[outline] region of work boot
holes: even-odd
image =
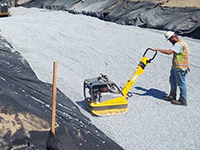
[[[187,106],[187,104],[186,100],[173,100],[172,99],[171,104],[178,105]]]
[[[169,96],[165,96],[164,95],[163,100],[168,101],[176,100],[177,99],[172,96],[170,94]]]

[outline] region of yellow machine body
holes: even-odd
[[[125,85],[122,91],[122,92],[128,99],[128,95],[127,95],[133,85],[138,78],[144,71],[144,69],[139,65],[138,65],[136,70],[133,75],[130,79],[129,81],[128,79],[128,81]],[[148,58],[147,57],[143,57],[140,62],[142,62],[146,67],[148,60]]]
[[[9,16],[10,14],[10,10],[7,11],[9,12],[0,12],[0,16]]]
[[[112,99],[109,100],[101,103],[97,102],[96,104],[96,102],[92,102],[90,103],[86,100],[85,99],[86,104],[86,107],[94,114],[98,116],[105,116],[119,114],[128,112],[128,102],[124,96],[122,96]]]
[[[144,56],[149,49],[147,49],[142,58],[136,69],[136,70],[131,77],[127,82],[122,90],[114,83],[110,80],[108,79],[106,75],[99,74],[101,75],[97,78],[87,79],[84,82],[84,89],[85,105],[94,115],[101,116],[105,116],[119,114],[128,112],[128,103],[127,99],[129,98],[128,94],[133,85],[138,78],[144,71],[145,66],[152,61],[157,53],[157,51],[155,54],[152,59],[150,59]]]

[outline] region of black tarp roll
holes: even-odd
[[[16,51],[12,47],[4,38],[0,36],[0,112],[0,120],[2,125],[0,137],[0,149],[15,149],[16,147],[20,149],[34,149],[45,150],[47,144],[48,148],[71,150],[100,150],[104,149],[109,150],[120,150],[124,149],[121,147],[102,132],[90,121],[90,119],[83,115],[75,104],[63,93],[58,88],[57,92],[56,121],[56,134],[54,135],[50,132],[51,114],[51,110],[52,84],[45,83],[39,80],[25,59]]]

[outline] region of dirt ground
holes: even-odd
[[[131,0],[134,1],[151,1],[155,3],[161,3],[162,5],[162,6],[177,7],[196,7],[200,8],[200,0]]]

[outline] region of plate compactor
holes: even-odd
[[[100,76],[95,78],[87,79],[84,82],[84,98],[85,105],[94,115],[101,116],[105,116],[119,114],[128,112],[128,103],[127,99],[129,98],[129,91],[135,82],[142,73],[143,73],[146,66],[149,63],[154,59],[157,53],[157,51],[152,51],[155,52],[151,59],[149,59],[146,55],[149,50],[152,50],[149,47],[145,52],[133,75],[127,82],[122,90],[114,83],[110,80],[108,79],[106,75],[100,74]]]

